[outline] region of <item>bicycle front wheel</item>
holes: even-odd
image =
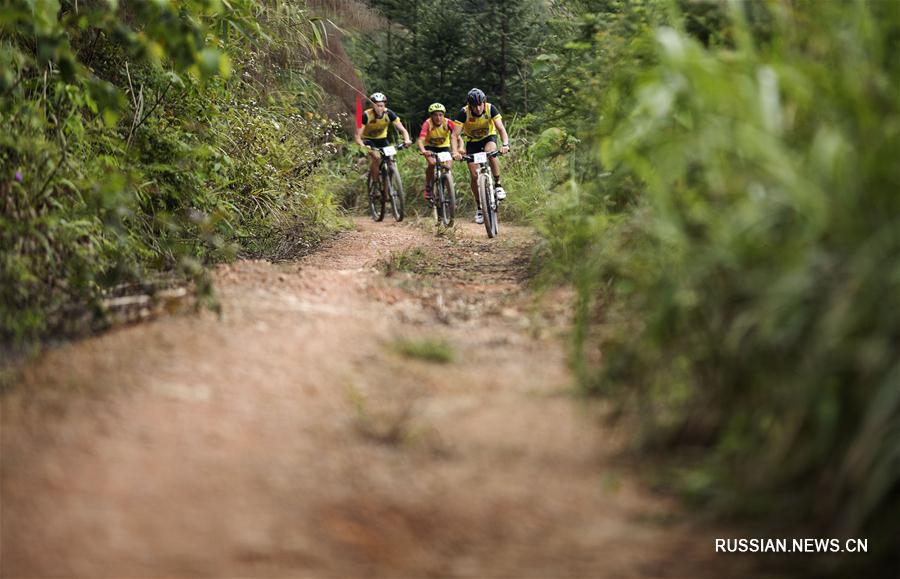
[[[495,237],[497,233],[496,203],[493,196],[493,186],[491,182],[491,178],[488,174],[484,173],[479,176],[478,184],[479,194],[481,201],[485,228],[489,238]]]
[[[439,225],[443,222],[443,217],[442,213],[443,209],[441,201],[443,198],[444,194],[443,190],[444,186],[442,179],[438,178],[435,178],[433,186],[431,201],[430,201],[432,209],[432,215],[435,219],[437,224]]]
[[[453,225],[455,213],[456,203],[455,193],[452,178],[449,174],[444,174],[439,181],[441,184],[441,193],[438,199],[441,209],[441,221],[445,227],[449,227]]]
[[[367,178],[368,199],[371,217],[377,222],[382,221],[385,213],[385,195],[380,180],[373,181],[370,174]]]
[[[387,179],[389,186],[389,191],[391,199],[393,216],[397,222],[402,221],[404,217],[404,212],[405,196],[398,168],[395,163],[391,163]]]

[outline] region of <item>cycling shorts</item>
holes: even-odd
[[[478,141],[470,141],[466,143],[466,154],[471,155],[475,153],[484,152],[485,146],[488,142],[492,142],[496,144],[498,143],[497,135],[491,135],[487,137]]]
[[[381,139],[364,139],[363,141],[365,145],[372,147],[378,148],[382,148],[386,147],[391,144],[387,138]]]

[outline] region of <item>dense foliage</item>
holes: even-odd
[[[388,93],[390,107],[411,123],[419,123],[427,114],[427,106],[433,102],[443,102],[452,113],[465,103],[465,95],[472,86],[482,87],[492,102],[505,109],[523,114],[538,106],[543,94],[543,88],[534,80],[531,62],[550,32],[547,20],[550,10],[544,3],[536,0],[511,0],[500,2],[481,0],[448,1],[444,0],[378,0],[370,3],[384,21],[384,26],[357,37],[351,47],[352,56],[365,75],[369,88]]]
[[[159,271],[178,271],[193,277],[202,276],[203,264],[244,252],[263,252],[278,244],[278,233],[289,230],[296,245],[310,245],[336,218],[333,202],[311,177],[337,127],[314,113],[322,95],[309,73],[321,35],[319,24],[300,4],[275,0],[197,0],[117,3],[104,0],[11,0],[0,11],[0,279],[0,337],[18,339],[36,337],[65,322],[67,311],[97,304],[108,289],[124,282],[146,282]]]
[[[562,127],[577,134],[585,145],[572,159],[578,179],[563,184],[540,212],[550,264],[576,281],[580,295],[574,360],[587,391],[613,398],[635,419],[650,449],[702,448],[702,462],[680,469],[682,488],[698,501],[742,511],[778,513],[781,521],[800,521],[834,533],[870,536],[883,558],[866,560],[873,572],[898,547],[895,524],[900,511],[900,225],[900,3],[781,2],[716,4],[588,1],[568,43],[539,60],[560,97],[551,107]]]

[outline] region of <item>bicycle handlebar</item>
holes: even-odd
[[[503,155],[502,151],[496,150],[485,154],[490,158],[498,157]],[[467,155],[463,154],[461,161],[473,162],[474,155]],[[424,156],[428,156],[432,157],[436,156],[436,153],[432,151],[426,151]],[[402,145],[397,147],[399,151],[399,149],[404,147],[406,145]]]
[[[412,146],[404,143],[400,143],[400,144],[394,146],[397,151],[401,150],[410,146]],[[371,150],[381,152],[383,155],[383,149],[385,148],[380,147],[376,147],[369,145],[365,146]]]
[[[500,150],[496,150],[491,152],[486,153],[487,157],[491,158],[498,157],[504,154],[499,151]],[[470,162],[474,162],[474,155],[462,155],[462,161]]]

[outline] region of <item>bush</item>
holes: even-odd
[[[313,114],[322,99],[306,68],[314,61],[318,23],[299,5],[277,1],[237,0],[226,10],[213,0],[194,0],[174,5],[164,2],[123,3],[116,11],[100,0],[83,2],[15,0],[0,16],[0,168],[0,340],[23,341],[61,330],[74,311],[99,308],[102,298],[117,285],[147,283],[159,272],[175,272],[202,281],[204,264],[232,257],[240,252],[257,255],[283,247],[280,237],[302,235],[293,246],[309,246],[339,223],[336,205],[315,181],[315,174],[333,149],[338,124]]]
[[[631,73],[601,90],[586,79],[579,108],[594,96],[600,121],[585,137],[593,152],[594,175],[611,174],[570,188],[554,200],[541,220],[553,264],[571,276],[579,290],[575,363],[587,391],[612,397],[638,417],[645,443],[652,448],[706,447],[706,459],[683,478],[694,498],[729,509],[794,515],[794,520],[828,526],[831,533],[872,537],[883,558],[869,560],[875,569],[896,545],[889,527],[900,513],[900,475],[896,451],[900,438],[900,205],[900,130],[899,7],[896,3],[770,3],[721,13],[717,33],[699,40],[674,16],[638,35],[594,36],[585,67],[601,67],[603,54],[626,40],[639,53],[653,46],[653,55],[627,61]]]

